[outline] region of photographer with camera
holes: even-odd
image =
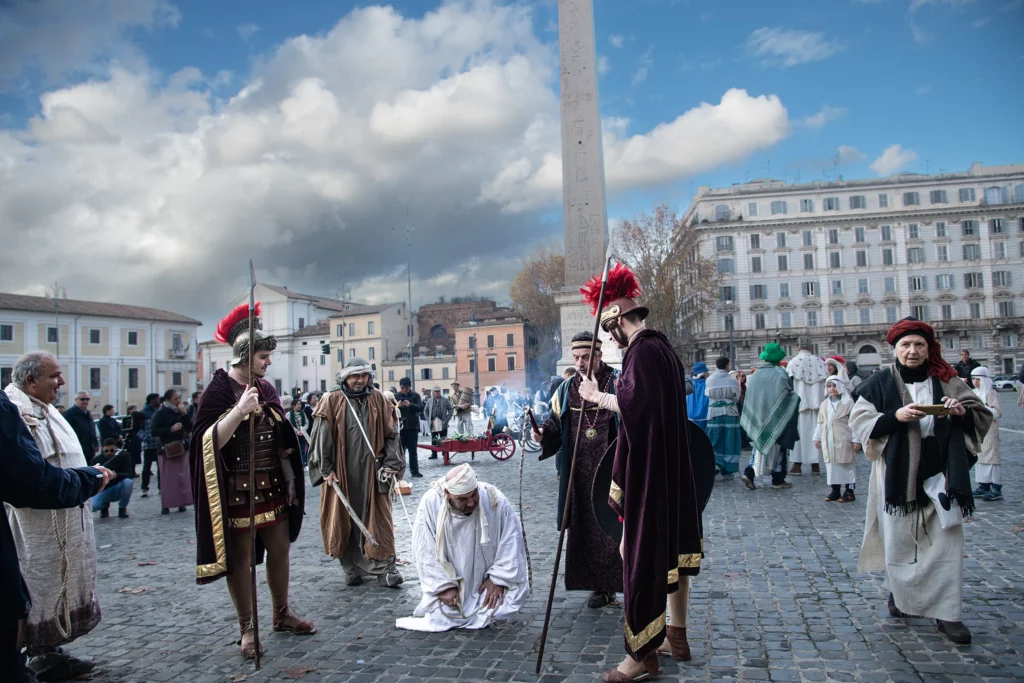
[[[108,518],[111,501],[118,500],[118,517],[122,519],[130,518],[127,509],[133,491],[132,466],[130,460],[130,455],[125,448],[118,452],[117,442],[112,438],[106,438],[102,444],[101,453],[94,458],[91,464],[95,466],[102,466],[115,472],[116,476],[106,487],[103,491],[92,498],[92,508],[93,512],[100,511],[100,518]]]

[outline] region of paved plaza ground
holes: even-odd
[[[194,521],[192,512],[159,515],[159,498],[133,499],[130,520],[96,520],[102,624],[70,649],[100,662],[94,681],[250,681],[281,680],[376,682],[405,681],[593,681],[622,658],[622,608],[587,609],[586,594],[557,591],[542,677],[533,675],[557,537],[555,522],[556,482],[553,461],[538,462],[532,454],[525,460],[524,511],[534,578],[533,596],[516,620],[481,631],[428,634],[396,630],[395,617],[410,615],[420,593],[409,551],[410,531],[399,505],[395,511],[400,563],[407,582],[399,589],[346,586],[338,563],[323,555],[318,523],[319,491],[312,491],[302,535],[292,549],[292,605],[299,614],[316,622],[320,633],[307,638],[271,633],[270,596],[260,580],[261,629],[267,651],[260,673],[238,655],[236,622],[224,582],[201,587],[194,585]],[[1005,501],[979,504],[978,514],[965,526],[965,621],[975,635],[972,646],[952,646],[927,619],[899,620],[888,618],[881,576],[855,573],[863,527],[868,463],[860,462],[857,475],[864,485],[856,502],[826,504],[824,476],[792,477],[794,489],[747,491],[739,481],[717,484],[705,517],[706,557],[701,575],[693,582],[688,631],[695,658],[686,665],[663,659],[665,681],[927,681],[1024,681],[1024,491],[1013,482],[1024,482],[1024,424],[1011,393],[1005,393],[1001,436]],[[497,485],[515,503],[519,494],[519,452],[505,463],[479,453],[473,463],[480,479]],[[414,480],[414,494],[405,498],[411,516],[429,481],[445,471],[440,460],[422,460],[425,479]]]

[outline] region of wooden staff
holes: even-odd
[[[586,401],[581,398],[581,410],[571,456],[569,476],[558,542],[555,557],[550,588],[546,606],[545,616],[536,666],[535,673],[540,674],[550,620],[551,612],[564,538],[568,522],[573,490],[576,461],[576,456],[582,433],[582,429],[585,419]],[[601,312],[603,307],[611,257],[606,259],[602,277],[595,320],[593,336],[591,343],[587,371],[587,378],[592,376],[594,360],[600,327]]]
[[[255,651],[255,669],[260,670],[260,645],[257,602],[257,570],[255,503],[256,488],[255,479],[255,442],[256,412],[249,415],[249,471],[248,475],[249,507],[250,568],[252,613],[252,621]],[[250,386],[255,386],[254,362],[255,346],[255,313],[254,290],[256,282],[253,263],[250,258],[249,265],[248,349],[248,381]]]

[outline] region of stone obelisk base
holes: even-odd
[[[573,335],[583,331],[593,332],[595,320],[590,306],[581,302],[581,297],[578,290],[565,290],[554,297],[560,309],[562,350],[556,369],[559,374],[567,367],[573,365],[571,350],[571,342]],[[621,352],[606,332],[600,330],[599,337],[602,342],[603,361],[616,368],[621,368]]]

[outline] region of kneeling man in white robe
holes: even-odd
[[[465,464],[454,468],[434,483],[419,504],[413,535],[413,548],[423,596],[412,617],[401,618],[396,621],[397,627],[411,630],[437,632],[458,628],[477,629],[487,627],[494,621],[508,618],[522,607],[529,593],[528,571],[521,526],[512,505],[500,491],[492,485],[478,482],[471,466]]]

